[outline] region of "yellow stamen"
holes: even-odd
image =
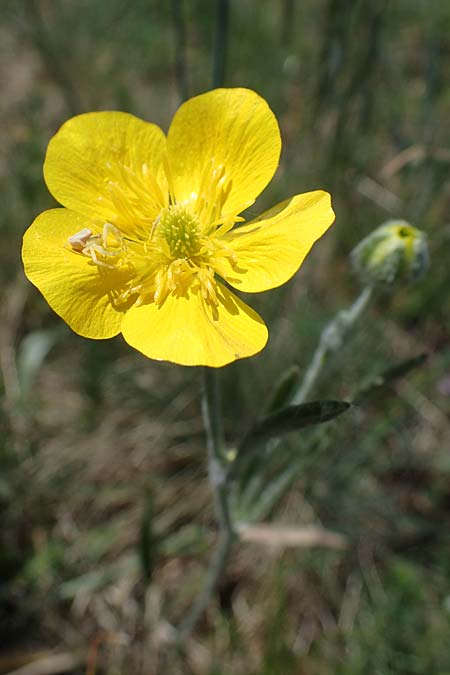
[[[198,194],[193,194],[190,201],[176,204],[171,173],[167,158],[164,159],[164,168],[169,189],[169,200],[165,199],[145,163],[141,168],[141,172],[138,177],[127,165],[116,169],[117,178],[113,170],[108,185],[110,195],[126,228],[133,224],[133,230],[139,232],[142,240],[128,238],[112,223],[105,223],[100,234],[87,229],[79,232],[69,238],[69,244],[75,252],[87,256],[103,275],[111,271],[126,270],[129,274],[124,285],[114,298],[114,305],[133,304],[140,305],[151,301],[162,307],[169,294],[185,294],[190,287],[198,290],[205,303],[215,310],[219,306],[215,270],[221,259],[229,258],[233,265],[237,262],[236,253],[226,246],[222,236],[231,230],[236,222],[244,220],[240,216],[221,213],[232,186],[223,165],[209,162],[203,173]],[[147,186],[152,195],[150,209],[143,198]],[[154,217],[155,209],[159,214]]]

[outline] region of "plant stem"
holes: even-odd
[[[292,46],[292,42],[294,34],[294,15],[295,9],[294,0],[284,0],[282,12],[282,19],[281,42],[281,47],[286,51]]]
[[[235,537],[232,524],[228,499],[228,472],[225,441],[223,427],[219,375],[219,370],[205,367],[204,372],[203,414],[208,448],[208,472],[210,485],[213,493],[215,511],[218,528],[218,543],[210,561],[204,585],[189,611],[179,627],[178,636],[182,640],[191,634],[209,603],[218,581],[226,567]],[[216,0],[216,24],[214,42],[212,84],[213,88],[223,86],[225,74],[229,23],[229,0]]]
[[[172,0],[172,14],[175,43],[175,72],[178,94],[181,102],[185,101],[189,96],[188,70],[187,65],[187,48],[186,25],[186,20],[184,8],[184,0]]]
[[[367,306],[373,294],[373,287],[365,287],[352,305],[348,309],[340,311],[325,328],[322,332],[319,342],[311,362],[306,372],[304,379],[292,397],[292,404],[301,404],[306,400],[315,384],[329,356],[338,350],[342,345],[343,340],[348,331],[356,322]]]
[[[227,474],[225,463],[225,444],[223,431],[218,371],[208,368],[204,368],[204,388],[203,411],[208,447],[208,474],[214,498],[215,511],[219,530],[217,547],[212,556],[203,588],[195,600],[188,614],[180,625],[179,634],[181,639],[186,638],[194,629],[209,603],[217,583],[225,568],[228,561],[235,536],[233,530],[228,501]]]
[[[213,66],[212,77],[212,84],[213,88],[222,87],[224,83],[226,66],[229,19],[229,0],[217,0],[216,22],[214,40]]]

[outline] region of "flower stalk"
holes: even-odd
[[[228,472],[226,465],[226,446],[223,425],[221,390],[218,370],[204,366],[203,371],[203,394],[202,409],[208,449],[208,475],[213,497],[218,530],[218,542],[211,558],[205,583],[180,627],[179,635],[182,640],[192,633],[207,606],[230,557],[234,536],[227,491]],[[228,27],[229,23],[229,0],[218,0],[214,48],[212,82],[214,88],[223,86],[225,75]]]
[[[329,356],[340,348],[344,338],[365,310],[373,296],[375,288],[387,290],[395,285],[411,284],[422,278],[428,269],[429,260],[426,234],[402,220],[391,220],[378,227],[361,241],[352,251],[351,258],[355,271],[364,285],[363,289],[350,308],[340,311],[322,332],[317,348],[303,380],[292,397],[292,404],[301,404],[306,400],[314,386]]]
[[[212,70],[212,84],[213,88],[222,87],[224,85],[227,55],[227,49],[229,26],[229,0],[217,0],[216,7],[216,23],[214,39],[213,67]]]
[[[219,371],[209,368],[204,368],[204,387],[203,412],[208,448],[208,470],[209,480],[213,494],[218,530],[218,544],[212,555],[204,585],[179,629],[179,635],[182,640],[191,634],[209,603],[218,582],[227,565],[235,536],[233,528],[228,500],[226,459],[225,454],[226,449],[223,428],[219,377]]]
[[[185,13],[184,0],[172,0],[172,16],[174,37],[175,55],[175,75],[180,102],[187,100],[189,96],[189,86],[187,60],[187,47],[186,24],[186,18]]]
[[[341,347],[344,338],[348,331],[353,327],[368,305],[373,295],[373,290],[372,286],[366,286],[349,308],[339,312],[324,329],[320,337],[318,345],[302,382],[292,397],[292,404],[297,405],[303,403],[308,397],[318,379],[325,364],[331,355]]]

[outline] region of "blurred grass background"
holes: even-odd
[[[275,462],[263,467],[239,505],[243,519],[323,526],[348,537],[346,550],[289,548],[241,544],[206,615],[186,647],[185,659],[162,671],[157,656],[200,585],[214,537],[214,519],[206,476],[199,371],[145,359],[118,339],[105,342],[87,341],[71,333],[23,276],[20,261],[21,234],[39,212],[54,205],[41,176],[47,141],[65,119],[81,111],[121,108],[167,128],[181,98],[210,88],[216,4],[202,0],[162,2],[155,0],[2,0],[0,32],[1,238],[0,421],[0,674],[58,650],[70,659],[58,671],[74,675],[174,673],[286,675],[450,674],[450,546],[450,420],[449,267],[450,59],[450,3],[433,0],[232,0],[226,85],[251,87],[266,98],[280,121],[284,146],[280,171],[252,210],[253,214],[295,193],[323,187],[332,193],[338,220],[288,285],[250,300],[269,323],[271,341],[261,356],[227,367],[222,374],[226,429],[230,444],[246,430],[267,402],[273,382],[294,362],[303,372],[330,316],[351,303],[360,289],[347,261],[350,250],[377,225],[392,217],[405,218],[428,233],[431,258],[430,273],[420,285],[379,296],[321,378],[314,397],[350,399],[387,367],[426,352],[427,362],[388,386],[376,388],[354,411],[323,429],[291,436],[281,445]]]

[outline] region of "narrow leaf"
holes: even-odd
[[[262,420],[253,427],[243,440],[238,450],[238,456],[244,453],[256,444],[264,443],[273,438],[279,437],[287,433],[299,430],[306,427],[318,425],[331,420],[338,416],[350,408],[351,404],[344,401],[320,401],[288,406],[269,415]]]
[[[421,366],[428,358],[428,354],[424,353],[412,358],[401,361],[389,367],[383,371],[377,376],[372,379],[369,383],[361,388],[356,394],[353,401],[354,404],[359,404],[371,398],[388,387],[392,383],[404,376],[414,369]]]
[[[286,405],[290,400],[299,382],[301,372],[299,366],[293,365],[282,374],[275,386],[271,397],[267,406],[267,413],[272,413]]]
[[[144,506],[140,526],[140,533],[138,550],[144,582],[147,586],[151,580],[157,556],[158,541],[155,535],[153,525],[153,498],[151,493],[147,492],[144,497]]]

